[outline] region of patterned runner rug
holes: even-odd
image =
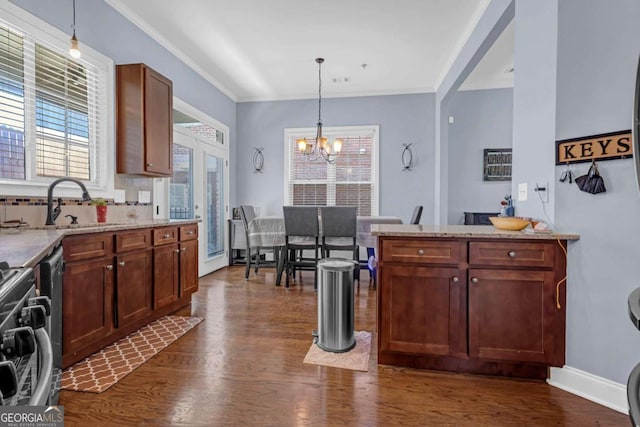
[[[303,363],[320,365],[360,371],[368,371],[369,360],[371,348],[371,333],[364,331],[355,331],[356,346],[348,352],[340,353],[327,352],[319,348],[316,344],[312,344],[307,354],[304,359]]]
[[[63,371],[62,378],[62,389],[77,391],[100,393],[106,390],[179,338],[202,321],[202,318],[179,316],[165,316],[145,326]]]

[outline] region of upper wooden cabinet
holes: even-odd
[[[151,176],[172,176],[172,143],[173,127],[172,82],[168,79],[144,64],[116,65],[116,97],[117,161],[117,173],[133,174]]]

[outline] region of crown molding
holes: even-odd
[[[127,6],[123,0],[103,0],[109,5],[136,26],[179,59],[202,77],[235,102],[239,102],[237,96],[217,79],[207,72],[188,56],[170,42]]]

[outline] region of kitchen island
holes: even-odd
[[[528,234],[522,231],[503,231],[490,226],[472,226],[374,225],[371,232],[378,237],[378,363],[429,369],[540,379],[547,379],[549,366],[563,366],[565,357],[565,307],[567,241],[579,239],[576,234]]]

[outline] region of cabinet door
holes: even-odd
[[[65,264],[62,292],[63,292],[63,355],[72,354],[76,351],[106,336],[112,331],[113,319],[113,271],[112,258],[108,258]]]
[[[563,361],[563,355],[555,354],[554,337],[559,334],[563,335],[564,330],[559,331],[555,319],[562,318],[564,312],[556,313],[554,273],[550,271],[534,270],[505,270],[471,269],[469,273],[468,298],[469,322],[469,356],[483,359],[531,362],[538,362],[557,366],[559,356]]]
[[[464,288],[466,277],[463,271],[456,268],[401,266],[386,264],[380,272],[380,281],[378,286],[379,298],[379,317],[380,351],[384,351],[436,355],[466,355],[466,302]]]
[[[180,251],[177,244],[171,244],[154,248],[154,267],[153,271],[154,291],[154,309],[160,308],[177,300],[179,295],[179,255]]]
[[[180,243],[180,296],[197,291],[198,287],[198,240],[192,240]]]
[[[114,307],[116,314],[116,327],[121,327],[129,323],[145,317],[152,311],[151,250],[145,250],[119,255],[116,259],[117,268],[116,275],[116,306]]]
[[[173,128],[172,85],[171,81],[150,68],[145,67],[145,80],[144,91],[145,95],[144,118],[145,139],[144,137],[145,171],[150,173],[166,175],[172,175],[172,146]]]

